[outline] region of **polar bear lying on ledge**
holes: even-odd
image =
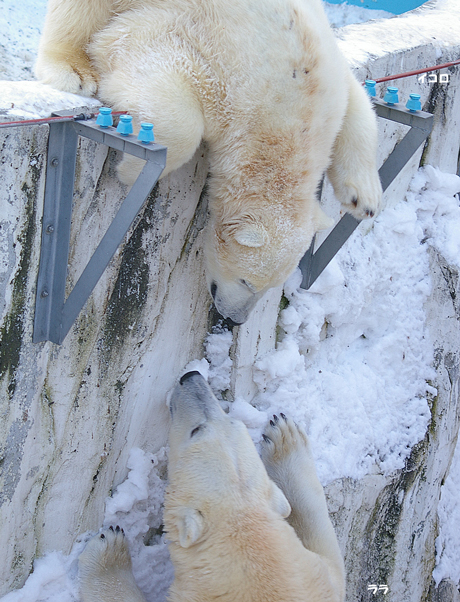
[[[244,322],[253,306],[267,289],[284,283],[308,248],[315,232],[331,225],[314,196],[326,168],[336,194],[347,210],[360,220],[376,213],[382,193],[375,160],[377,141],[376,120],[366,93],[353,77],[335,42],[320,0],[51,0],[39,49],[36,73],[39,79],[65,91],[86,94],[95,94],[116,110],[129,110],[135,122],[150,121],[155,124],[156,141],[168,147],[167,165],[163,176],[190,160],[203,139],[208,143],[210,168],[210,222],[207,235],[206,252],[208,286],[220,314],[238,324]],[[122,180],[132,184],[141,169],[139,160],[127,155],[118,170]]]
[[[264,438],[261,460],[244,425],[223,412],[204,379],[197,371],[184,375],[171,396],[171,423],[168,473],[169,483],[166,495],[164,517],[176,576],[169,593],[170,602],[342,602],[344,598],[344,566],[335,534],[329,517],[323,490],[318,480],[306,435],[296,424],[282,415],[269,423]],[[128,549],[122,531],[105,530],[90,541],[79,559],[82,602],[143,602],[144,598],[134,582]]]

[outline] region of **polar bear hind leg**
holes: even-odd
[[[111,602],[118,600],[125,602],[145,602],[145,598],[137,586],[134,579],[131,566],[131,559],[128,547],[123,531],[118,527],[114,529],[110,527],[93,537],[88,543],[79,558],[79,574],[81,598],[82,602]]]
[[[291,507],[291,513],[287,520],[295,530],[304,547],[325,559],[330,569],[336,592],[340,592],[338,600],[343,600],[345,589],[344,565],[342,556],[332,524],[330,520],[323,488],[317,476],[308,438],[304,431],[290,419],[281,414],[281,418],[274,416],[265,430],[261,450],[261,456],[269,476],[275,482],[285,495]]]
[[[363,88],[349,72],[349,92],[347,108],[342,127],[335,141],[331,165],[328,170],[328,176],[333,186],[335,195],[347,211],[359,219],[374,216],[378,211],[382,194],[382,189],[376,166],[376,158],[378,137],[377,124],[370,100]]]

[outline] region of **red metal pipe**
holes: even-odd
[[[84,120],[91,119],[97,115],[94,113],[82,113],[78,115],[68,116],[59,116],[26,120],[4,122],[0,122],[0,128],[5,127],[27,125],[35,125],[51,123]],[[118,116],[127,113],[127,111],[119,111],[110,113],[114,116]]]
[[[399,74],[376,79],[374,81],[377,83],[382,83],[382,82],[394,80],[411,76],[429,72],[439,70],[443,68],[460,64],[460,60],[447,63],[426,68],[412,71]]]

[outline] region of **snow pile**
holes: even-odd
[[[212,389],[219,394],[230,388],[230,378],[233,363],[229,355],[233,340],[232,333],[224,329],[220,326],[217,326],[212,333],[208,335],[205,343],[207,359],[195,360],[188,363],[184,370],[184,373],[196,370],[208,381]]]
[[[75,602],[79,600],[77,571],[79,554],[83,551],[87,539],[79,538],[68,557],[61,552],[52,552],[34,562],[34,569],[23,588],[12,592],[1,598],[1,602]]]
[[[453,196],[460,192],[460,179],[457,175],[443,173],[431,166],[427,166],[415,175],[408,193],[408,201],[418,205],[418,218],[424,230],[424,234],[428,243],[432,246],[444,257],[448,264],[460,270],[460,222],[459,197]]]

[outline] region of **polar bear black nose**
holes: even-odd
[[[201,376],[200,372],[196,371],[192,371],[185,373],[180,379],[180,384],[182,385],[185,381],[194,376],[197,375]]]

